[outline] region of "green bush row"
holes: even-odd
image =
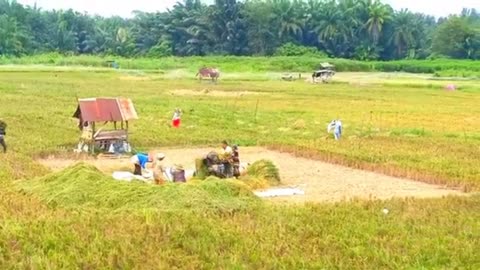
[[[479,61],[469,60],[437,59],[431,60],[406,60],[385,62],[377,61],[368,62],[344,59],[334,59],[312,56],[291,56],[257,57],[216,56],[200,57],[131,58],[125,58],[113,56],[93,56],[87,55],[71,56],[53,53],[19,58],[0,57],[0,64],[31,65],[76,66],[99,67],[111,67],[111,61],[117,62],[122,69],[159,70],[185,69],[194,71],[203,66],[215,66],[226,72],[310,72],[320,67],[320,63],[327,62],[334,64],[338,72],[368,72],[372,71],[389,72],[430,73],[449,71],[454,71],[460,74],[467,72],[480,72],[480,65]]]

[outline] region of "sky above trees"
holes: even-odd
[[[132,11],[137,10],[148,12],[162,11],[173,6],[178,0],[163,0],[159,1],[145,0],[100,0],[102,1],[94,0],[17,0],[17,2],[27,5],[33,5],[36,3],[38,7],[45,9],[67,9],[71,8],[77,11],[83,12],[85,11],[91,14],[98,14],[104,16],[118,15],[124,17],[132,17]],[[480,11],[480,0],[434,0],[383,0],[383,2],[389,4],[396,9],[407,8],[414,12],[420,12],[439,17],[448,15],[452,13],[460,13],[463,8],[474,8]],[[214,0],[205,0],[204,3],[212,3]]]

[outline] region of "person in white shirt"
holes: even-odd
[[[327,127],[327,132],[330,133],[333,131],[333,133],[335,140],[340,140],[341,137],[343,132],[343,127],[342,123],[340,119],[336,119],[338,120],[332,120],[331,122]]]
[[[223,173],[227,179],[233,177],[232,163],[233,161],[233,150],[229,145],[227,141],[223,141],[222,144],[222,149],[221,158],[223,165]]]
[[[233,149],[229,146],[227,141],[223,141],[222,144],[222,155],[226,155],[225,156],[233,154]]]
[[[340,140],[341,136],[342,136],[343,128],[342,123],[340,119],[338,119],[335,124],[334,132],[335,140]]]

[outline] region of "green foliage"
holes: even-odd
[[[114,60],[118,63],[122,69],[130,69],[161,72],[181,69],[193,73],[197,71],[198,67],[205,65],[218,67],[223,73],[234,72],[311,72],[316,69],[320,68],[320,63],[329,62],[335,65],[335,69],[340,72],[370,72],[374,71],[387,72],[432,73],[448,70],[454,70],[460,73],[465,72],[480,72],[480,67],[476,61],[448,59],[416,60],[382,61],[374,61],[368,62],[343,59],[333,59],[313,56],[283,57],[238,57],[234,56],[224,57],[213,56],[203,57],[163,57],[159,59],[145,58],[129,58],[106,56],[102,57],[89,55],[73,56],[65,56],[54,53],[19,58],[13,57],[0,57],[0,65],[14,64],[21,65],[38,65],[71,66],[109,67],[107,61]]]
[[[148,57],[153,57],[155,58],[172,56],[173,54],[172,48],[170,43],[165,41],[151,48],[148,53]]]
[[[313,47],[307,47],[291,43],[287,43],[276,49],[275,56],[309,56],[321,58],[327,58],[327,55],[318,50],[317,48]]]
[[[480,25],[476,27],[472,24],[471,24],[467,18],[462,17],[453,16],[438,26],[434,37],[432,49],[434,53],[454,58],[469,59],[477,59],[478,54],[480,51]]]
[[[164,13],[135,12],[135,17],[130,18],[90,16],[73,10],[45,11],[32,7],[26,7],[14,1],[0,0],[0,55],[18,56],[50,52],[59,52],[65,54],[82,54],[113,55],[129,57],[145,56],[156,57],[170,56],[241,55],[270,56],[276,53],[280,55],[318,55],[315,51],[326,53],[331,57],[366,60],[425,59],[431,54],[432,39],[435,39],[435,52],[454,57],[477,59],[480,44],[478,32],[480,17],[475,9],[466,10],[460,15],[465,24],[454,28],[451,36],[445,29],[452,19],[438,21],[433,17],[404,10],[396,11],[389,5],[379,1],[324,1],[320,0],[302,1],[295,0],[253,1],[219,0],[206,4],[199,0],[180,1]],[[292,44],[302,46],[295,49]]]

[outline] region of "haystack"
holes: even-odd
[[[271,186],[275,186],[279,185],[281,181],[278,169],[272,161],[266,160],[259,160],[250,165],[247,170],[247,174],[240,179],[253,189],[264,188]]]

